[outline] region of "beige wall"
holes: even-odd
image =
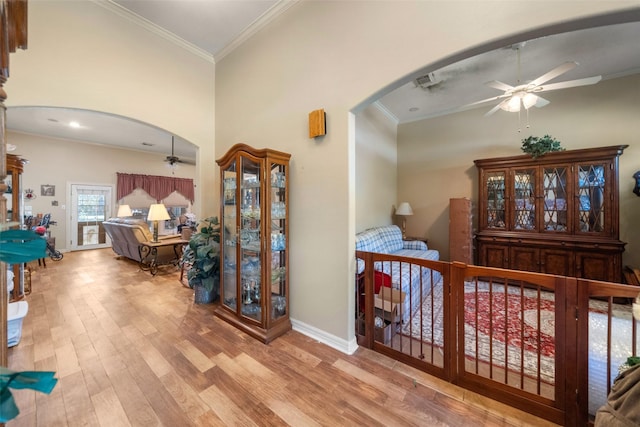
[[[135,118],[177,134],[200,147],[196,197],[203,202],[203,214],[218,214],[217,169],[213,161],[238,141],[258,147],[268,147],[292,153],[290,246],[291,314],[297,327],[346,352],[355,349],[353,329],[353,297],[355,214],[355,121],[351,112],[398,84],[407,75],[465,49],[544,25],[637,5],[636,1],[579,1],[555,1],[552,7],[539,7],[546,2],[429,1],[299,2],[263,29],[215,66],[90,1],[32,1],[29,6],[29,49],[12,55],[11,76],[6,86],[9,106],[40,105],[86,108]],[[328,114],[328,136],[310,141],[307,132],[308,112],[323,107]]]
[[[8,132],[7,140],[18,147],[13,153],[30,161],[24,166],[23,189],[32,188],[37,197],[32,200],[25,200],[25,205],[32,206],[33,213],[52,213],[52,219],[57,221],[57,225],[50,228],[53,237],[56,237],[56,249],[67,250],[69,238],[67,234],[67,219],[71,201],[67,191],[69,184],[113,185],[113,215],[117,214],[116,187],[117,177],[115,172],[130,173],[141,173],[151,175],[173,176],[167,167],[163,155],[147,153],[87,144],[75,141],[49,138],[13,132]],[[175,171],[175,176],[182,178],[194,178],[196,167],[182,164]],[[40,185],[55,185],[55,197],[40,196]],[[58,202],[58,206],[51,206],[54,200]]]
[[[391,224],[393,214],[397,205],[397,124],[373,105],[356,115],[356,133],[355,173],[356,233],[371,227]]]
[[[291,153],[290,212],[290,264],[291,314],[296,328],[321,336],[325,342],[348,351],[355,347],[353,328],[353,298],[355,216],[355,141],[351,111],[384,92],[383,88],[419,69],[460,51],[535,27],[618,8],[637,6],[636,2],[591,2],[557,1],[550,7],[540,7],[541,2],[444,2],[419,2],[372,1],[368,2],[299,2],[216,65],[216,155],[221,156],[233,143],[244,142],[257,147],[269,147]],[[307,114],[318,108],[324,108],[328,117],[328,135],[311,141],[307,134]]]
[[[524,116],[520,134],[517,114],[500,111],[489,117],[483,116],[492,106],[453,115],[401,125],[398,131],[398,195],[411,201],[415,215],[408,220],[408,234],[427,233],[430,246],[440,250],[442,259],[448,260],[448,205],[450,197],[468,197],[475,203],[477,199],[477,171],[473,163],[475,159],[521,154],[521,140],[530,135],[540,136],[549,134],[560,140],[564,148],[573,149],[617,145],[629,145],[620,159],[620,240],[628,242],[622,263],[640,267],[640,230],[637,226],[640,221],[640,200],[632,191],[634,184],[632,176],[640,167],[640,99],[640,75],[599,82],[593,86],[550,92],[544,95],[551,103],[544,108],[531,110],[529,121],[531,127],[527,130]]]
[[[11,55],[11,75],[5,87],[8,94],[7,106],[52,106],[89,109],[129,117],[162,128],[199,146],[196,197],[204,214],[217,214],[217,206],[210,192],[216,176],[214,168],[214,64],[160,37],[93,1],[34,1],[29,3],[29,32],[28,49]]]

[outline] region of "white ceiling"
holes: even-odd
[[[567,61],[579,62],[577,67],[549,82],[554,83],[600,75],[605,79],[616,78],[640,72],[640,49],[637,44],[640,39],[640,22],[634,22],[571,32],[529,40],[521,47],[509,46],[469,58],[433,71],[434,82],[439,82],[427,89],[417,87],[412,80],[381,98],[379,103],[401,123],[424,119],[465,110],[468,104],[499,95],[503,92],[485,85],[489,81],[497,80],[512,86],[518,86],[518,49],[520,54],[520,83],[529,82]],[[483,114],[499,102],[495,101],[472,108],[483,108],[478,112]]]
[[[263,24],[296,1],[252,0],[219,0],[213,1],[191,0],[111,0],[108,4],[116,11],[198,53],[212,60],[219,59]],[[467,104],[502,94],[501,92],[485,85],[486,81],[497,80],[515,86],[518,82],[517,49],[506,47],[434,70],[433,76],[437,84],[427,89],[419,88],[411,81],[382,97],[378,102],[379,106],[401,123],[439,116],[468,109]],[[640,72],[640,48],[636,47],[640,36],[640,23],[628,23],[551,36],[528,41],[520,49],[520,82],[530,81],[567,61],[578,61],[579,66],[551,81],[552,83],[599,75],[606,79]],[[31,107],[12,107],[7,110],[7,128],[15,131],[124,147],[167,154],[171,153],[171,133],[119,116],[71,109]],[[174,153],[181,158],[195,161],[196,147],[176,136]],[[488,103],[479,107],[478,113],[483,114],[496,104]],[[67,124],[73,120],[81,124],[79,129],[70,128]],[[154,145],[144,147],[143,141]]]
[[[7,111],[7,128],[14,131],[31,134],[117,147],[133,150],[158,153],[166,156],[171,154],[172,142],[172,135],[164,130],[129,118],[87,110],[50,107],[9,107]],[[175,155],[184,160],[195,161],[196,155],[196,147],[192,144],[179,137],[175,136]],[[80,127],[70,127],[71,122],[77,122]]]
[[[218,59],[220,54],[239,36],[246,30],[250,28],[260,20],[268,16],[269,11],[277,5],[277,0],[171,0],[111,0],[111,1],[155,25],[164,29]]]

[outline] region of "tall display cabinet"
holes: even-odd
[[[548,153],[534,160],[530,155],[475,160],[479,173],[479,231],[476,236],[479,265],[530,271],[614,282],[620,282],[622,274],[622,254],[625,244],[619,240],[619,194],[618,171],[619,157],[628,145],[622,145]]]
[[[221,304],[216,310],[216,315],[263,342],[267,343],[291,329],[289,299],[289,220],[288,195],[290,154],[268,149],[256,149],[244,144],[236,144],[217,162],[220,167],[221,197],[221,282],[220,286]]]
[[[16,155],[6,154],[6,163],[7,175],[5,179],[5,183],[7,187],[5,191],[5,197],[7,200],[7,222],[16,223],[12,228],[21,228],[24,223],[24,207],[22,187],[22,174],[27,161]],[[16,264],[11,266],[14,274],[14,286],[11,298],[13,300],[18,300],[23,298],[25,289],[24,282],[24,264]]]

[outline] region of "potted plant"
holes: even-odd
[[[210,217],[202,221],[200,230],[191,235],[188,246],[184,250],[181,262],[190,266],[187,275],[188,284],[194,291],[194,303],[210,303],[219,297],[220,271],[220,229],[217,217]]]
[[[564,148],[562,148],[559,141],[549,135],[545,135],[542,137],[538,137],[530,136],[522,140],[522,151],[531,155],[534,159],[539,157],[549,152],[558,151],[564,151]]]

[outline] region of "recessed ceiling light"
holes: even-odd
[[[142,142],[141,144],[144,146],[148,146],[150,147],[155,145],[155,144],[147,142]]]
[[[69,123],[69,126],[73,128],[80,128],[80,124],[77,122],[75,121],[73,121]]]
[[[409,108],[409,111],[411,112],[415,112],[419,110],[419,108],[417,107],[413,107]]]

